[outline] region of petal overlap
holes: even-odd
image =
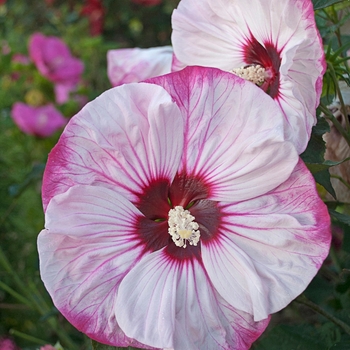
[[[183,123],[179,109],[164,89],[156,86],[141,84],[134,85],[130,84],[110,90],[95,100],[94,106],[90,108],[83,108],[69,123],[58,143],[52,151],[45,172],[43,186],[43,202],[45,208],[53,196],[63,192],[73,185],[84,184],[95,184],[116,189],[128,198],[136,200],[135,196],[153,177],[161,177],[168,178],[170,182],[175,174],[180,160],[183,144]],[[130,94],[131,98],[125,98]]]
[[[134,227],[133,223],[141,213],[128,201],[107,188],[99,188],[91,186],[74,186],[66,192],[55,197],[50,203],[46,212],[46,228],[40,234],[38,240],[38,248],[41,258],[40,271],[46,287],[52,296],[55,304],[67,319],[79,329],[93,338],[104,343],[125,345],[138,344],[132,339],[127,338],[118,325],[114,316],[113,307],[115,303],[120,281],[140,257],[143,249],[135,237]],[[63,216],[66,220],[59,220]]]
[[[221,232],[216,241],[204,244],[202,249],[203,261],[216,289],[229,304],[240,310],[253,314],[255,320],[261,320],[284,307],[305,289],[320,267],[327,255],[330,243],[329,226],[329,216],[311,180],[312,176],[301,161],[300,161],[290,178],[280,186],[265,195],[247,201],[223,205],[223,216]],[[308,268],[305,272],[305,264]]]
[[[215,292],[203,268],[199,262],[194,260],[183,264],[175,262],[168,257],[162,249],[149,255],[142,259],[123,280],[120,286],[116,308],[116,316],[119,323],[129,337],[139,336],[140,340],[152,346],[179,349],[228,349],[232,348],[241,349],[248,349],[251,343],[252,336],[251,331],[258,337],[268,324],[268,319],[259,323],[255,322],[250,315],[230,308]],[[235,327],[240,328],[241,332],[237,333]]]
[[[170,73],[171,71],[173,56],[173,51],[171,46],[165,46],[163,47],[158,47],[142,49],[143,48],[132,48],[109,50],[107,54],[107,73],[110,81],[113,86],[118,86],[127,83],[139,82],[148,78]]]
[[[292,144],[284,141],[283,126],[283,116],[272,100],[257,87],[250,83],[229,73],[224,73],[218,70],[209,70],[199,67],[186,68],[174,75],[167,75],[147,80],[165,88],[180,106],[184,120],[185,135],[184,148],[179,172],[186,172],[203,178],[211,187],[210,199],[222,201],[243,200],[266,192],[275,187],[287,179],[298,161],[298,156]],[[192,88],[188,90],[183,89],[184,84]]]

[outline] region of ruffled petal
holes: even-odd
[[[64,192],[72,186],[79,184],[97,184],[104,187],[109,187],[120,192],[130,200],[136,200],[136,194],[154,178],[162,178],[171,180],[176,173],[182,152],[183,142],[183,124],[180,111],[167,92],[160,87],[153,85],[140,83],[122,86],[109,90],[92,102],[88,104],[69,122],[58,143],[50,154],[44,175],[43,190],[43,202],[45,208],[53,196]]]
[[[139,343],[127,337],[120,329],[114,315],[113,308],[116,298],[120,281],[140,257],[143,252],[143,248],[135,231],[135,225],[136,217],[142,215],[131,203],[115,192],[105,188],[94,186],[76,186],[69,189],[66,193],[58,195],[51,200],[46,212],[46,229],[41,232],[38,239],[38,248],[40,259],[40,269],[42,279],[53,300],[54,304],[75,327],[97,341],[120,346],[126,346]]]
[[[225,328],[226,333],[226,338],[228,345],[228,349],[235,349],[240,350],[249,349],[254,341],[256,341],[265,330],[270,321],[270,316],[267,318],[256,323],[252,315],[241,311],[228,304],[221,296],[217,294],[217,298],[218,306],[222,312],[220,317],[222,324]]]
[[[292,141],[295,145],[299,154],[305,150],[310,136],[312,126],[316,123],[315,110],[319,102],[322,86],[322,78],[326,67],[322,42],[315,23],[312,2],[308,0],[269,0],[262,2],[258,0],[252,0],[248,7],[244,1],[219,0],[182,0],[177,9],[173,11],[172,22],[173,29],[172,40],[175,56],[186,65],[200,65],[219,68],[227,71],[247,65],[260,63],[253,60],[251,56],[255,56],[259,61],[262,51],[273,60],[281,61],[278,64],[277,81],[272,95],[276,103],[281,109],[286,119],[285,131],[287,139]]]
[[[254,322],[251,316],[235,310],[219,299],[200,263],[196,259],[183,262],[171,259],[163,249],[145,257],[133,268],[123,280],[119,288],[115,312],[118,322],[123,330],[128,336],[152,346],[179,349],[248,349],[250,344],[260,335],[267,325],[268,320],[258,323]]]
[[[127,336],[136,339],[141,342],[151,346],[162,348],[173,348],[173,336],[175,324],[175,313],[177,280],[179,275],[179,271],[175,264],[166,257],[160,250],[153,253],[143,258],[126,276],[123,280],[119,288],[115,310],[116,319]]]
[[[222,220],[220,232],[216,240],[202,244],[202,255],[204,265],[215,287],[220,294],[229,304],[238,309],[254,315],[254,319],[258,321],[266,318],[270,314],[283,308],[305,289],[317,272],[328,254],[331,236],[330,231],[330,222],[327,208],[317,194],[313,178],[301,160],[295,170],[287,181],[274,190],[267,194],[248,201],[229,204],[222,203]]]
[[[111,50],[107,52],[107,71],[108,77],[112,85],[115,86],[121,85],[127,83],[139,82],[146,79],[165,74],[170,73],[173,56],[173,51],[171,46],[166,46],[162,47],[159,47],[143,49],[139,48],[121,49]]]
[[[209,199],[221,201],[238,201],[248,199],[267,192],[280,184],[288,178],[298,161],[298,156],[292,144],[284,141],[283,128],[283,117],[279,109],[270,97],[253,84],[239,78],[232,74],[213,69],[198,67],[188,67],[179,72],[148,80],[162,86],[167,90],[180,107],[184,119],[185,131],[185,138],[181,164],[179,168],[179,173],[183,173],[203,179],[210,188]]]

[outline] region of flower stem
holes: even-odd
[[[341,328],[348,334],[350,335],[350,326],[344,322],[335,317],[311,301],[304,295],[301,295],[293,301],[307,306],[316,312],[325,317]]]
[[[38,312],[38,314],[42,316],[46,316],[51,310],[49,306],[41,295],[34,283],[30,283],[29,288],[25,284],[13,268],[0,247],[0,266],[2,265],[4,269],[13,279],[17,288],[21,291],[22,295],[2,282],[1,281],[0,287],[5,290],[14,297]],[[62,341],[62,342],[68,349],[73,350],[77,348],[75,344],[71,339],[64,331],[60,329],[55,318],[51,317],[47,319],[47,323],[50,327],[58,336]]]
[[[34,343],[43,345],[47,344],[47,342],[43,340],[32,336],[21,332],[14,329],[10,329],[9,333],[12,335],[22,338],[29,341],[34,342]]]
[[[32,308],[32,304],[31,303],[28,299],[24,297],[20,294],[18,293],[10,287],[1,281],[0,282],[0,288],[2,289],[11,295],[19,301],[24,304]]]
[[[346,125],[346,130],[348,134],[350,130],[349,120],[347,117],[347,113],[341,90],[339,86],[338,80],[332,63],[328,62],[327,61],[327,65],[329,69],[331,75],[333,79],[336,92],[338,98],[341,106],[341,113],[343,113]]]

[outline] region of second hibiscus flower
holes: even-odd
[[[316,122],[316,112],[322,88],[322,79],[325,68],[325,63],[322,43],[315,23],[313,7],[311,0],[252,0],[248,2],[244,0],[181,0],[172,17],[173,34],[172,39],[175,56],[186,65],[199,65],[219,68],[236,74],[257,84],[273,98],[284,114],[285,120],[285,137],[293,142],[300,155],[305,149],[310,137],[312,127]]]

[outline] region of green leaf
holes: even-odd
[[[92,349],[95,350],[138,350],[138,348],[130,347],[125,348],[119,347],[114,347],[107,345],[99,343],[93,340],[91,340],[92,344]]]
[[[349,350],[350,348],[350,340],[342,340],[338,342],[333,345],[329,350]]]
[[[316,182],[323,186],[336,200],[336,195],[330,180],[330,174],[328,169],[321,171],[313,174],[314,177]]]
[[[323,134],[330,131],[329,123],[324,119],[326,118],[318,117],[317,124],[313,127],[310,139],[307,147],[305,151],[301,155],[302,160],[306,163],[324,163],[324,155],[326,147],[325,148],[325,143],[322,137]]]
[[[324,170],[328,170],[330,167],[338,165],[350,159],[346,159],[338,162],[336,162],[327,160],[322,163],[315,163],[317,164],[311,163],[306,163],[306,164],[308,168],[311,172],[313,174],[324,171]]]
[[[340,213],[332,209],[328,209],[330,215],[342,223],[346,224],[346,225],[350,226],[350,217],[349,215]]]
[[[336,3],[342,2],[344,0],[313,0],[312,3],[313,1],[314,10],[316,10],[328,7],[329,6]]]
[[[306,350],[325,350],[328,348],[322,344],[316,334],[312,337],[311,335],[313,330],[311,327],[307,327],[307,325],[293,326],[279,325],[274,328],[268,333],[266,337],[262,338],[253,348],[253,350]]]

